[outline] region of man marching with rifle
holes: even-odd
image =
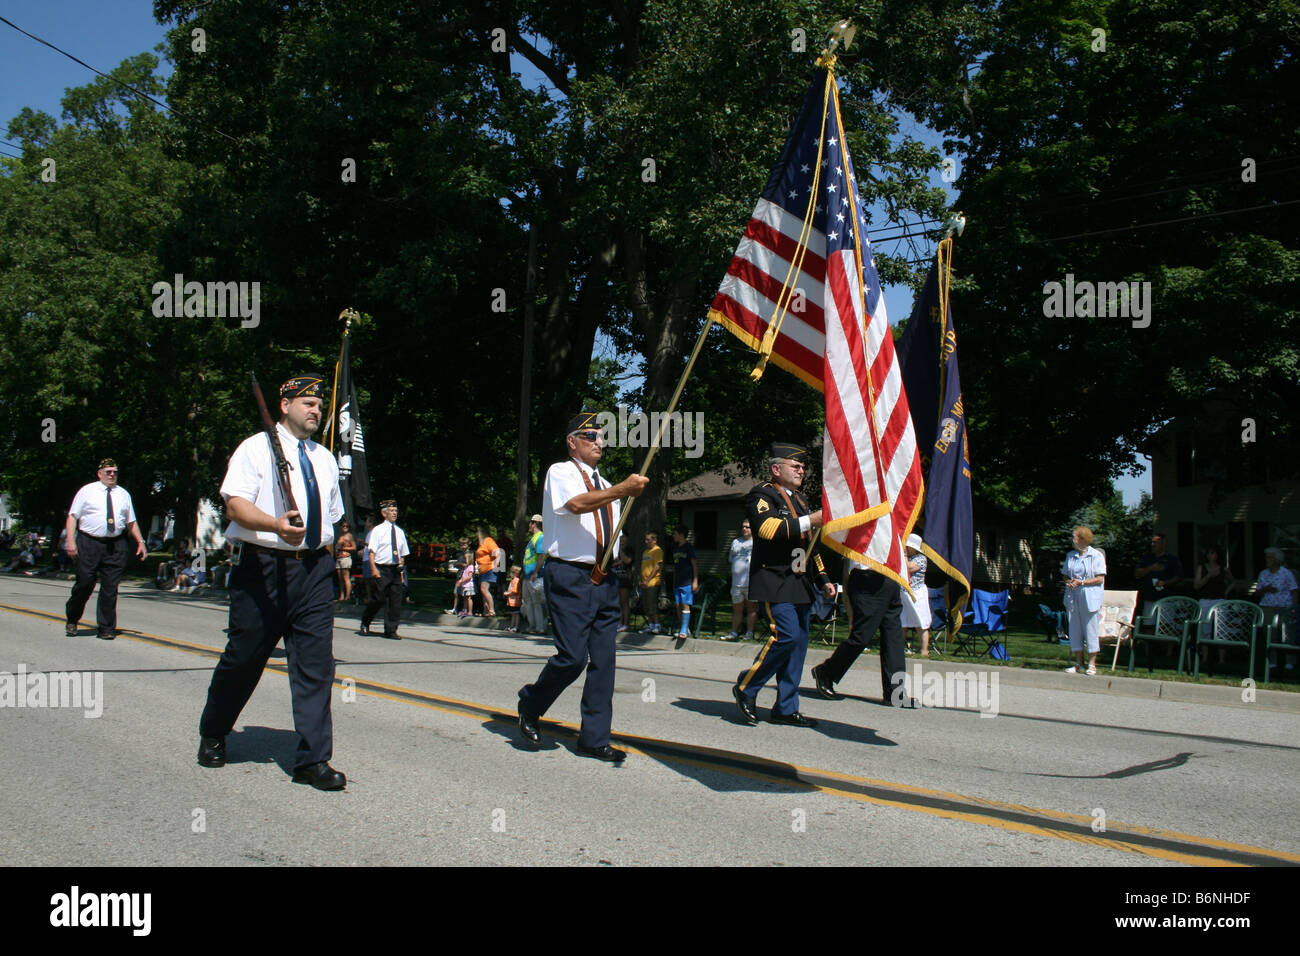
[[[231,457],[221,491],[230,521],[226,534],[236,548],[230,586],[229,640],[213,674],[200,724],[199,765],[219,768],[226,763],[225,739],[254,690],[275,645],[285,639],[295,727],[300,737],[292,780],[324,790],[343,790],[347,778],[327,764],[332,754],[331,690],[334,676],[333,631],[333,527],[344,515],[334,455],[310,439],[322,421],[323,382],[317,375],[299,375],[280,386],[280,423],[273,424],[255,379],[253,385],[266,430],[243,441]]]

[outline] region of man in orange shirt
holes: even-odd
[[[476,580],[482,597],[485,616],[494,617],[495,611],[491,587],[496,580],[495,563],[501,550],[495,540],[490,536],[486,525],[479,524],[476,528],[479,545],[475,553],[477,570]]]

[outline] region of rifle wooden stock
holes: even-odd
[[[286,459],[276,431],[276,426],[271,417],[255,373],[250,373],[252,390],[258,405],[264,429],[268,439],[276,471],[277,482],[288,511],[298,512],[298,507],[292,492],[289,476],[289,464]],[[290,520],[291,526],[298,527],[304,526],[300,513]]]

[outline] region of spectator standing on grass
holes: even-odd
[[[350,602],[352,596],[351,571],[356,543],[355,539],[351,533],[349,524],[344,520],[341,524],[341,533],[335,544],[335,560],[338,578],[339,592],[338,603]]]
[[[923,540],[918,534],[910,534],[906,543],[908,582],[912,595],[902,589],[900,623],[905,635],[910,629],[919,631],[921,657],[928,657],[931,619],[928,590],[925,581],[929,561],[921,551]]]
[[[629,630],[630,622],[630,602],[633,585],[634,565],[634,558],[626,537],[621,537],[618,558],[613,562],[612,571],[617,580],[619,589],[620,623],[617,631],[621,633]]]
[[[462,567],[453,589],[453,607],[446,612],[462,617],[471,616],[473,611],[474,579],[475,564],[472,553],[467,549],[461,555]]]
[[[694,593],[699,589],[698,572],[698,564],[694,547],[686,540],[690,529],[682,524],[673,533],[674,597],[680,618],[678,638],[689,637],[689,625]]]
[[[523,558],[522,608],[526,633],[546,634],[545,601],[543,571],[546,556],[543,544],[543,516],[537,512],[530,518]]]
[[[1072,538],[1074,549],[1067,556],[1065,566],[1066,599],[1069,616],[1070,645],[1076,659],[1076,664],[1066,669],[1066,674],[1075,674],[1084,670],[1084,652],[1088,653],[1087,676],[1096,675],[1095,659],[1099,650],[1099,626],[1106,571],[1105,557],[1091,545],[1094,536],[1091,530],[1083,526],[1076,526]]]
[[[736,640],[740,635],[742,626],[747,625],[744,635],[745,639],[752,639],[756,621],[757,603],[748,599],[750,567],[754,544],[750,522],[746,517],[742,523],[740,535],[732,541],[729,551],[731,578],[732,621],[731,630],[722,640]]]
[[[1177,593],[1175,589],[1183,580],[1183,569],[1178,556],[1167,552],[1165,534],[1157,531],[1153,535],[1151,541],[1151,551],[1143,557],[1135,573],[1138,583],[1140,605],[1145,614],[1146,604]]]
[[[647,618],[646,633],[656,634],[661,631],[659,616],[659,593],[664,556],[663,552],[658,543],[658,535],[654,532],[647,532],[644,539],[645,545],[640,567],[643,609]]]
[[[483,616],[491,617],[495,616],[495,606],[491,587],[497,581],[496,567],[498,553],[503,553],[495,540],[489,535],[487,525],[479,524],[476,529],[478,544],[475,554],[478,571],[476,581],[483,603]]]
[[[518,565],[512,565],[509,571],[509,580],[505,596],[508,609],[511,617],[510,624],[507,629],[512,632],[518,632],[522,599],[522,568]]]

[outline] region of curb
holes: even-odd
[[[940,672],[954,671],[998,674],[1000,684],[1049,690],[1060,690],[1245,708],[1256,708],[1300,714],[1300,693],[1256,689],[1254,702],[1242,701],[1242,686],[1197,684],[1126,676],[1100,669],[1096,677],[1043,670],[985,665],[976,660],[962,661],[913,657],[906,658],[909,672],[922,660],[925,669]],[[675,636],[629,631],[618,634],[617,648],[632,651],[664,651],[752,659],[763,645],[758,643],[730,642],[706,638],[688,638],[679,641]],[[442,612],[403,608],[401,622],[444,628],[499,632],[501,637],[536,641],[538,635],[506,632],[509,618],[462,618]],[[201,594],[169,595],[174,599],[210,602],[222,606],[228,603],[226,592],[205,588]],[[349,604],[335,606],[335,618],[361,619],[361,606]],[[863,655],[864,666],[879,675],[879,654],[869,652]],[[809,645],[810,655],[821,649],[829,654],[834,648],[818,643]]]

